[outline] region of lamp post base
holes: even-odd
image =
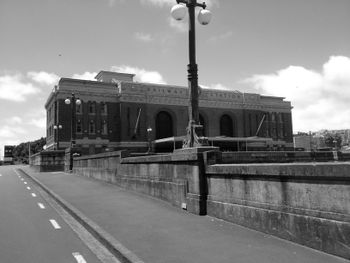
[[[209,146],[208,141],[206,137],[201,137],[197,135],[196,129],[202,129],[203,127],[202,125],[198,125],[192,120],[191,122],[190,120],[188,127],[186,128],[187,132],[187,136],[183,143],[183,147],[181,148],[189,148],[196,147]]]

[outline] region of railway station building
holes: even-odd
[[[180,86],[146,83],[140,83],[133,80],[136,75],[116,72],[102,71],[96,75],[96,81],[92,81],[66,78],[61,78],[49,96],[45,105],[47,116],[47,150],[64,149],[70,146],[71,136],[71,122],[72,110],[70,105],[65,104],[65,100],[73,95],[81,100],[81,105],[76,105],[74,128],[76,133],[76,146],[81,149],[82,154],[93,154],[108,151],[126,149],[137,152],[145,152],[152,141],[152,148],[161,151],[168,151],[180,147],[184,138],[188,124],[188,88]],[[280,97],[275,97],[237,91],[206,89],[200,88],[199,103],[200,123],[203,127],[200,135],[208,138],[209,144],[218,146],[223,150],[231,150],[236,151],[260,148],[276,150],[293,148],[291,103]]]

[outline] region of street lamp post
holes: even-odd
[[[76,136],[76,127],[75,129],[76,121],[76,105],[81,105],[81,100],[78,98],[76,98],[74,93],[72,93],[71,98],[67,98],[65,101],[65,102],[68,106],[70,103],[71,107],[71,136],[70,155],[70,164],[69,169],[72,170],[73,168],[73,147],[75,146]]]
[[[199,112],[198,108],[199,102],[198,74],[198,67],[196,63],[196,52],[195,29],[195,7],[200,7],[204,8],[199,12],[198,20],[202,25],[206,25],[210,22],[211,16],[211,12],[205,9],[207,5],[203,2],[202,4],[196,2],[198,0],[177,0],[177,4],[171,9],[171,13],[174,19],[181,20],[185,17],[186,13],[186,8],[188,9],[189,19],[189,63],[187,68],[188,74],[189,98],[189,108],[188,106],[189,121],[187,129],[187,137],[184,146],[185,148],[192,147],[201,146],[201,143],[196,133],[196,128],[202,127],[199,124]]]
[[[55,136],[56,147],[54,148],[57,150],[59,150],[59,130],[62,129],[62,125],[54,125],[53,128],[54,128]]]
[[[151,135],[152,129],[153,128],[149,127],[148,126],[147,131],[148,146],[148,150],[147,153],[151,153],[152,151]]]

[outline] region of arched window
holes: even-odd
[[[89,127],[89,132],[90,134],[94,134],[96,132],[96,128],[95,124],[93,120],[90,120]]]
[[[103,120],[101,124],[102,133],[103,135],[107,135],[108,133],[108,126],[106,120]]]
[[[164,111],[162,111],[158,113],[156,117],[156,138],[159,139],[163,138],[172,137],[173,135],[173,121],[171,116],[168,112]]]
[[[232,137],[233,135],[233,122],[231,117],[225,114],[225,115],[222,116],[220,120],[220,135],[225,136]]]

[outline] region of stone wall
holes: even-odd
[[[223,163],[223,153],[214,150],[206,152],[202,152],[197,149],[176,150],[173,154],[140,156],[133,157],[122,151],[75,158],[74,163],[74,172],[86,176],[112,183],[122,187],[158,198],[196,214],[213,216],[317,249],[346,258],[350,258],[350,163],[343,162],[311,163],[229,164]]]
[[[79,157],[74,159],[74,173],[108,182],[130,190],[149,195],[166,201],[176,206],[181,207],[192,201],[191,193],[197,191],[197,189],[192,189],[195,184],[191,184],[191,189],[188,189],[188,180],[192,180],[188,174],[193,174],[198,175],[198,170],[196,165],[191,164],[191,161],[178,160],[170,155],[161,155],[138,157],[130,157],[126,151],[105,153],[84,157]],[[199,210],[194,204],[192,209],[191,205],[189,210]]]
[[[334,163],[274,164],[230,164],[212,165],[207,167],[206,174],[208,188],[207,207],[207,215],[219,218],[305,245],[326,252],[350,259],[350,163]]]
[[[59,150],[55,151],[43,151],[38,153],[31,156],[30,157],[29,164],[36,170],[40,172],[65,171],[64,170],[65,155],[64,151]]]
[[[281,163],[304,162],[317,162],[350,161],[350,153],[346,153],[338,151],[275,151],[246,151],[242,152],[223,152],[220,158],[216,160],[221,163],[228,163],[226,164],[235,163]]]

